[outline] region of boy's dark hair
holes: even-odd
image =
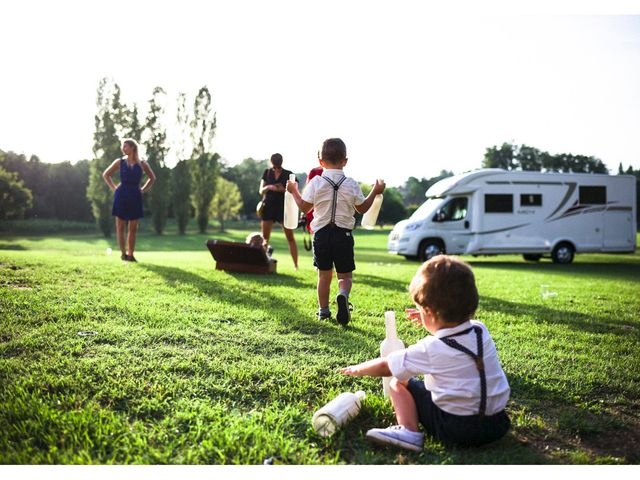
[[[346,151],[346,146],[344,142],[339,138],[329,138],[323,142],[320,158],[324,161],[330,164],[335,165],[339,163],[347,158]]]
[[[277,153],[275,153],[271,156],[270,160],[273,166],[276,167],[281,167],[283,162],[283,158],[281,154]]]
[[[410,293],[415,303],[423,307],[428,308],[442,321],[449,324],[458,325],[472,318],[478,306],[479,298],[475,282],[474,274],[468,264],[457,258],[444,255],[438,255],[425,262],[418,270],[409,287]]]

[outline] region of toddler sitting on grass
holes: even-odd
[[[509,398],[510,388],[498,359],[495,345],[486,327],[481,322],[471,319],[478,307],[478,294],[473,273],[468,265],[457,258],[439,255],[424,263],[418,270],[409,287],[416,309],[407,309],[408,317],[416,326],[422,326],[431,334],[405,349],[394,352],[385,358],[380,358],[340,369],[343,374],[355,376],[392,376],[389,393],[398,424],[387,428],[373,428],[365,435],[374,442],[419,451],[423,448],[424,434],[419,431],[418,422],[434,438],[448,444],[471,446],[486,444],[504,436],[510,427],[510,421],[504,409]],[[424,381],[417,380],[414,375],[424,375]]]

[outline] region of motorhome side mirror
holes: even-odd
[[[443,211],[439,209],[436,212],[433,219],[434,222],[440,222],[444,221],[445,216]]]

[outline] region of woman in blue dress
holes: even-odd
[[[155,181],[155,175],[145,160],[141,161],[138,154],[138,143],[132,139],[125,139],[122,146],[123,157],[115,160],[103,173],[103,178],[111,190],[115,192],[112,213],[115,218],[117,236],[122,260],[136,262],[134,255],[135,242],[139,219],[143,217],[143,207],[142,194],[148,191]],[[116,186],[111,177],[119,169],[120,183]],[[140,187],[143,171],[148,176],[147,181]],[[128,223],[127,242],[125,246],[125,227]]]

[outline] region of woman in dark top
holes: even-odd
[[[155,175],[147,163],[140,160],[138,153],[138,143],[132,139],[126,139],[122,145],[122,151],[126,156],[115,160],[103,173],[103,178],[111,190],[115,192],[112,213],[115,217],[117,236],[122,260],[136,262],[134,255],[135,242],[139,219],[143,217],[143,206],[142,193],[147,192],[155,181]],[[116,186],[111,177],[119,169],[120,179],[120,184]],[[140,184],[143,172],[149,177],[141,189]],[[125,248],[125,227],[128,223],[127,243]]]
[[[285,235],[288,242],[295,269],[297,270],[298,266],[298,255],[297,246],[293,230],[285,228],[283,224],[284,208],[284,194],[289,176],[292,172],[282,168],[283,157],[278,152],[272,155],[270,160],[271,168],[265,170],[261,179],[259,193],[264,196],[264,211],[262,216],[261,225],[262,235],[266,244],[268,244],[273,226],[274,221],[279,222],[282,226]]]

